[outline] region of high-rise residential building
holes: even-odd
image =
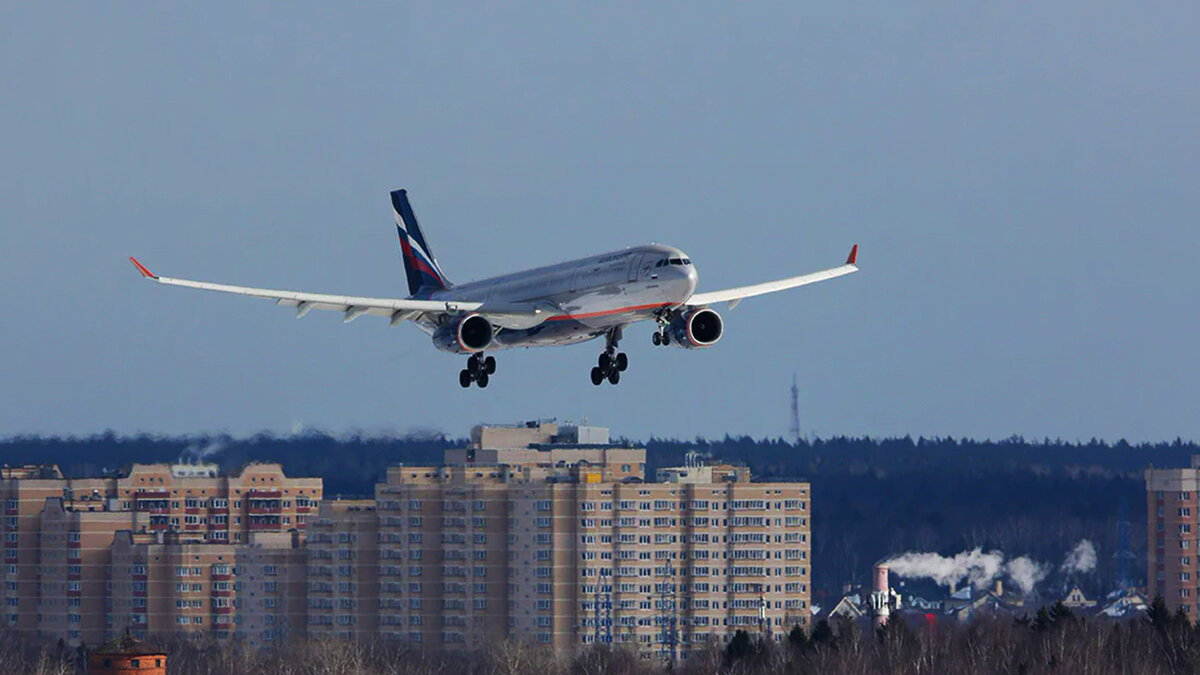
[[[54,466],[0,467],[0,497],[4,503],[4,625],[17,630],[34,631],[74,643],[103,641],[122,629],[108,592],[114,537],[120,530],[150,541],[156,533],[175,545],[226,544],[238,548],[270,534],[302,540],[307,518],[320,504],[322,485],[320,478],[288,478],[278,464],[251,463],[235,475],[221,476],[215,465],[176,464],[134,465],[125,473],[69,480]],[[130,596],[121,616],[138,617],[136,596]]]
[[[204,634],[216,639],[241,638],[254,646],[281,642],[294,631],[302,634],[305,623],[304,550],[299,548],[298,533],[250,533],[248,542],[229,544],[204,541],[186,533],[164,532],[134,532],[123,530],[116,533],[111,555],[109,603],[110,633],[118,634],[127,630],[134,636],[175,633]]]
[[[1145,473],[1148,521],[1147,525],[1148,593],[1150,597],[1161,596],[1173,611],[1179,608],[1195,617],[1200,615],[1200,582],[1197,556],[1200,556],[1200,545],[1197,515],[1200,508],[1200,454],[1192,457],[1190,468],[1160,469],[1148,468]]]
[[[400,640],[434,649],[453,649],[491,640],[522,639],[565,652],[581,644],[610,643],[637,647],[645,658],[682,659],[695,647],[745,628],[781,638],[794,624],[808,625],[810,594],[810,486],[804,482],[755,483],[746,465],[687,460],[684,465],[659,469],[653,482],[646,481],[646,450],[610,442],[605,428],[534,423],[474,428],[467,448],[447,450],[440,466],[391,466],[372,499],[322,500],[320,479],[288,479],[277,464],[252,464],[229,478],[208,466],[136,465],[123,475],[67,480],[53,467],[4,468],[0,480],[5,506],[6,624],[70,641],[94,644],[128,631],[133,635],[180,633],[244,639],[250,645],[274,644],[300,634],[332,638]]]
[[[234,580],[234,636],[246,641],[251,646],[285,643],[291,637],[307,635],[307,551],[301,546],[298,530],[288,533],[252,533],[250,542],[238,546],[235,551]]]
[[[335,637],[347,639],[369,639],[377,636],[379,609],[379,579],[377,534],[379,525],[373,500],[328,500],[322,502],[317,516],[309,522],[309,531],[307,543],[307,587],[308,633],[314,636]]]
[[[99,644],[110,637],[108,593],[107,588],[114,536],[119,530],[136,531],[143,529],[148,523],[147,514],[135,511],[67,510],[61,497],[48,497],[41,515],[39,537],[39,566],[37,578],[37,629],[40,634],[63,638],[73,643]]]
[[[352,502],[339,517],[328,502],[330,521],[310,531],[309,633],[322,633],[375,620],[380,635],[442,649],[480,640],[515,638],[538,642],[560,650],[598,641],[640,646],[645,656],[682,657],[694,646],[747,628],[780,636],[796,624],[807,625],[809,613],[809,487],[806,482],[753,483],[745,466],[691,462],[659,471],[660,482],[645,482],[645,450],[609,443],[606,429],[540,424],[473,429],[471,447],[446,451],[443,466],[391,466],[372,504]],[[377,607],[358,602],[356,619],[350,603],[315,595],[317,569],[327,567],[335,584],[337,557],[352,555],[338,549],[357,541],[357,555],[378,556]],[[376,538],[352,535],[363,528],[346,514],[379,523]],[[324,551],[315,559],[317,530]]]

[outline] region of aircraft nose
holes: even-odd
[[[694,292],[698,282],[698,275],[693,265],[689,265],[684,267],[686,283],[689,296]]]

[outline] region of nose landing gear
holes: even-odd
[[[496,367],[495,357],[489,356],[484,357],[481,353],[471,355],[468,359],[466,369],[460,371],[459,378],[460,387],[469,388],[472,383],[477,383],[480,388],[487,387],[490,375],[495,373]]]
[[[669,314],[666,310],[660,310],[655,316],[657,326],[655,331],[652,335],[652,342],[654,346],[669,346],[671,339],[668,329],[670,321]]]

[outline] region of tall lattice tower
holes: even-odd
[[[790,410],[791,422],[790,435],[793,443],[798,444],[803,440],[803,435],[800,428],[799,407],[798,397],[799,393],[796,376],[793,372],[793,380],[790,392],[791,397],[790,402]]]
[[[1134,586],[1133,571],[1136,561],[1136,556],[1132,550],[1130,535],[1131,524],[1128,518],[1126,498],[1122,497],[1120,505],[1120,513],[1117,525],[1117,549],[1114,555],[1116,559],[1116,582],[1119,590],[1128,590]]]

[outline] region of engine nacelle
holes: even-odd
[[[451,320],[438,327],[432,335],[434,344],[439,350],[457,353],[473,353],[483,351],[491,345],[494,333],[492,325],[485,317],[477,314],[469,314]]]
[[[668,329],[672,338],[671,345],[687,349],[705,348],[714,344],[723,336],[723,320],[717,312],[709,308],[695,308],[676,314],[671,321]]]

